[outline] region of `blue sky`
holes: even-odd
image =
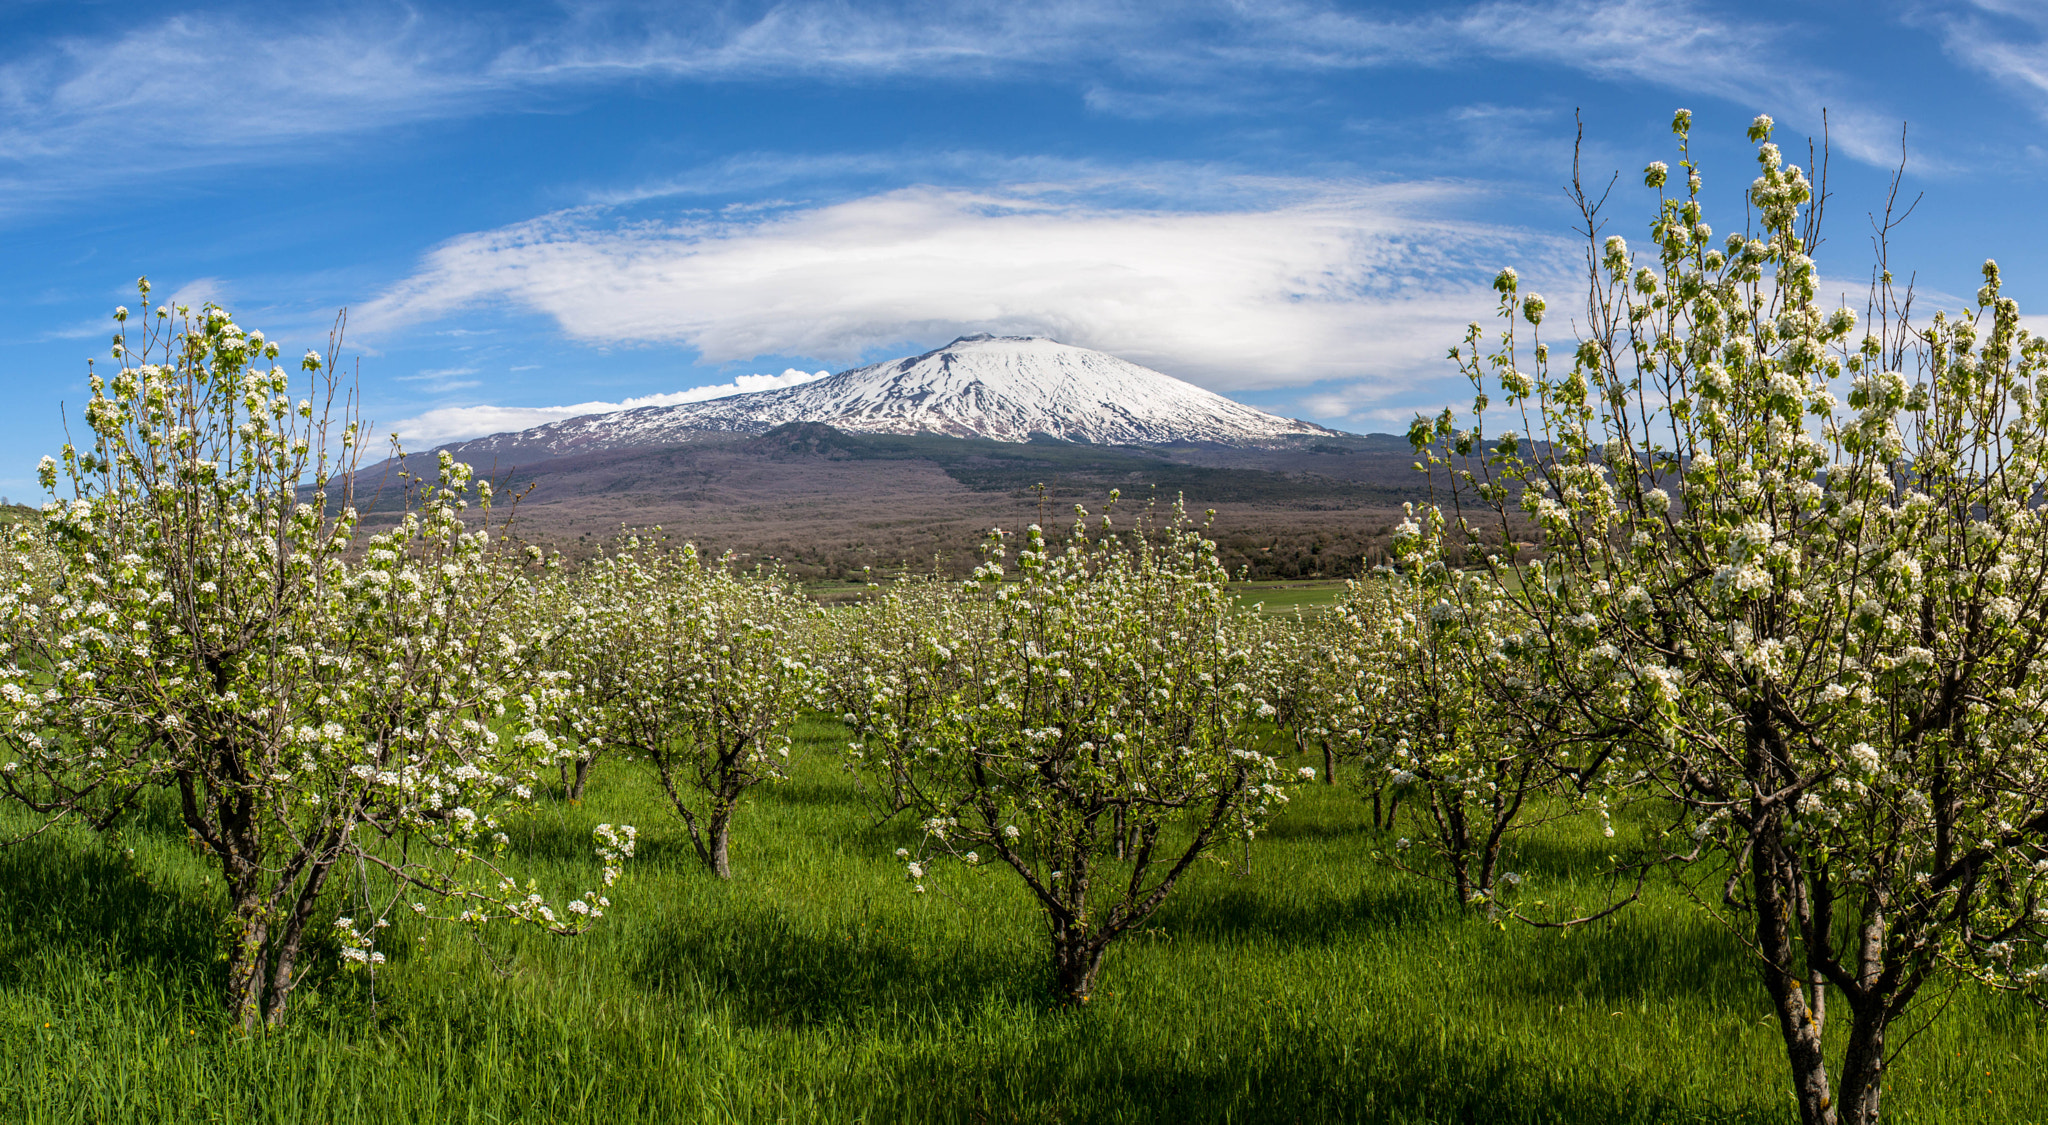
[[[1609,230],[1638,237],[1652,213],[1638,170],[1671,153],[1670,110],[1691,107],[1719,230],[1740,228],[1750,116],[1771,113],[1790,152],[1828,116],[1834,150],[1825,271],[1848,287],[1869,270],[1868,223],[1909,126],[1908,194],[1926,194],[1897,251],[1931,294],[1973,293],[1982,259],[1996,256],[2024,310],[2048,301],[2048,2],[1720,4],[1651,0],[1454,4],[1026,2],[147,6],[0,0],[0,491],[30,494],[33,462],[61,442],[60,401],[78,410],[89,356],[106,361],[111,312],[141,274],[188,304],[215,298],[292,350],[322,344],[336,310],[346,306],[368,414],[413,444],[534,424],[556,408],[767,385],[931,347],[972,331],[1035,332],[1114,353],[1276,411],[1358,431],[1400,430],[1411,413],[1465,397],[1441,357],[1464,323],[1488,313],[1487,279],[1510,263],[1561,299],[1573,252],[1565,197],[1576,111],[1584,116],[1588,169],[1622,173]]]

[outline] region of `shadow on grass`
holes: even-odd
[[[791,781],[760,786],[752,791],[754,796],[764,803],[804,807],[843,807],[855,814],[868,813],[868,804],[853,787],[840,778],[836,778],[830,783],[803,781]]]
[[[632,973],[652,991],[687,995],[699,990],[730,1002],[735,1017],[755,1027],[777,1029],[834,1023],[869,1029],[879,1020],[918,1014],[959,1021],[994,1004],[1043,1004],[1042,964],[1031,958],[1024,964],[958,948],[924,949],[909,934],[852,923],[821,930],[816,924],[762,910],[740,910],[722,917],[669,916],[656,924]]]
[[[177,981],[181,987],[213,994],[225,983],[214,959],[220,906],[160,888],[100,838],[76,832],[58,832],[0,851],[0,985],[24,984],[30,974],[61,967],[105,963],[113,973],[139,972]]]
[[[1389,834],[1384,830],[1373,828],[1368,809],[1336,823],[1326,814],[1319,816],[1292,816],[1284,814],[1276,817],[1263,827],[1259,835],[1262,840],[1287,841],[1336,841],[1371,840]]]
[[[1518,956],[1485,961],[1480,968],[1489,988],[1534,1002],[1596,1000],[1603,1004],[1669,1001],[1682,998],[1740,1002],[1753,997],[1761,1002],[1761,988],[1752,958],[1727,931],[1704,917],[1662,917],[1653,921],[1631,916],[1627,907],[1614,918],[1570,933],[1548,930],[1518,943]]]
[[[588,867],[592,879],[602,867],[596,853],[598,842],[592,831],[601,817],[572,806],[543,807],[506,830],[513,840],[512,851],[521,862],[538,861]],[[702,868],[702,864],[681,818],[665,805],[657,810],[646,810],[634,820],[637,831],[634,859],[630,861],[629,870]],[[749,828],[745,817],[735,820],[732,831],[736,849]]]
[[[1783,1106],[1768,1091],[1753,1091],[1739,1110],[1719,1098],[1712,1104],[1661,1088],[1619,1085],[1614,1076],[1572,1068],[1531,1068],[1486,1040],[1448,1041],[1391,1028],[1341,1040],[1318,1030],[1264,1049],[1165,1060],[1152,1042],[1130,1050],[1116,1029],[1077,1018],[1064,1034],[1044,1036],[1026,1058],[978,1059],[964,1067],[954,1065],[945,1083],[920,1082],[909,1072],[893,1084],[900,1101],[875,1116],[934,1120],[1144,1122],[1148,1121],[1620,1123],[1784,1119]]]
[[[1527,876],[1536,876],[1551,883],[1566,879],[1590,879],[1615,867],[1618,862],[1627,862],[1639,851],[1629,845],[1588,832],[1572,839],[1560,839],[1553,835],[1544,835],[1539,831],[1512,835],[1504,851],[1501,869],[1515,871]]]
[[[1369,937],[1433,926],[1455,917],[1456,910],[1440,887],[1419,882],[1368,888],[1349,893],[1281,900],[1255,886],[1188,887],[1167,900],[1150,924],[1196,940],[1227,941],[1262,938],[1297,947],[1343,944]]]

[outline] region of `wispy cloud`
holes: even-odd
[[[2032,102],[2036,112],[2048,117],[2048,3],[2025,0],[1977,0],[1970,4],[1937,9],[1925,17],[1938,29],[1947,51],[1961,63],[2019,91]]]
[[[161,299],[159,303],[173,308],[184,307],[196,312],[209,303],[225,305],[229,298],[228,286],[221,278],[208,276],[193,279],[184,283],[167,297]]]
[[[1847,78],[1794,53],[1788,45],[1805,41],[1797,29],[1782,22],[1731,18],[1690,0],[1568,0],[1556,4],[1487,3],[1455,16],[1440,17],[1435,39],[1446,47],[1484,56],[1538,61],[1600,77],[1649,84],[1681,94],[1713,97],[1739,106],[1780,115],[1818,133],[1824,108],[1834,145],[1852,158],[1884,166],[1895,163],[1898,117],[1871,103]]]
[[[451,406],[429,410],[391,425],[387,432],[396,433],[407,448],[422,449],[445,443],[497,433],[518,431],[559,420],[649,406],[670,406],[798,385],[828,376],[828,372],[789,369],[778,375],[753,374],[740,376],[730,382],[696,387],[678,392],[634,397],[618,402],[594,401],[562,406],[512,407],[489,405]]]
[[[1501,0],[1423,17],[1375,15],[1304,0],[1246,4],[1215,0],[1178,5],[1121,2],[934,0],[875,7],[800,0],[748,8],[572,6],[544,21],[487,20],[430,8],[354,6],[331,16],[294,14],[289,21],[234,15],[175,15],[134,24],[112,35],[18,40],[12,58],[0,59],[0,179],[17,205],[134,167],[162,170],[302,159],[312,145],[412,122],[468,116],[625,81],[826,82],[1030,74],[1073,84],[1100,111],[1119,114],[1228,113],[1257,101],[1271,76],[1398,65],[1439,66],[1479,59],[1521,60],[1807,116],[1832,104],[1847,152],[1887,160],[1890,115],[1853,104],[1841,78],[1773,43],[1801,41],[1785,27],[1733,20],[1691,0],[1570,0],[1542,5]],[[1956,32],[1959,53],[2025,82],[2040,78],[2038,58]]]
[[[1047,185],[978,192],[919,187],[745,220],[710,219],[661,224],[608,224],[586,210],[457,238],[430,253],[416,274],[358,310],[353,321],[371,339],[411,323],[435,320],[482,302],[507,299],[550,316],[573,338],[594,343],[682,343],[715,363],[775,354],[851,362],[878,349],[976,331],[1038,333],[1107,351],[1219,389],[1254,389],[1354,377],[1407,378],[1435,368],[1470,316],[1491,306],[1485,284],[1499,266],[1514,260],[1540,274],[1563,257],[1558,243],[1520,230],[1444,217],[1450,204],[1469,204],[1481,193],[1466,184],[1424,182],[1385,185],[1297,183],[1266,207],[1192,211],[1099,206]]]
[[[137,25],[113,37],[71,37],[42,42],[17,41],[22,53],[0,64],[0,168],[8,169],[2,182],[16,191],[57,190],[83,179],[136,165],[161,170],[299,158],[294,143],[472,110],[504,84],[466,62],[482,45],[471,31],[415,15],[364,10],[343,19],[297,19],[281,27],[228,17],[178,15]]]
[[[117,325],[108,316],[74,323],[46,330],[31,337],[34,341],[39,343],[100,337],[107,338],[112,336]]]

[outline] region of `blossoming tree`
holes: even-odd
[[[1855,313],[1826,292],[1814,257],[1820,201],[1806,171],[1783,160],[1766,117],[1752,125],[1760,169],[1748,192],[1757,227],[1716,242],[1701,210],[1702,172],[1683,149],[1691,115],[1679,112],[1679,171],[1652,164],[1645,181],[1661,195],[1646,258],[1600,230],[1596,206],[1582,194],[1590,290],[1570,357],[1555,365],[1541,334],[1546,304],[1503,273],[1498,336],[1474,328],[1455,356],[1482,391],[1499,391],[1516,428],[1487,434],[1484,392],[1469,430],[1419,422],[1416,440],[1457,463],[1467,531],[1521,508],[1541,524],[1545,559],[1517,567],[1512,548],[1474,550],[1527,621],[1511,643],[1541,656],[1562,725],[1613,731],[1673,811],[1669,857],[1697,874],[1697,898],[1750,944],[1786,1047],[1803,1122],[1876,1122],[1894,1025],[1931,984],[1962,976],[2013,989],[2039,987],[2048,932],[2048,565],[2048,401],[2039,391],[2048,342],[2027,333],[1991,262],[1973,307],[1917,325],[1881,257],[1859,338]],[[1829,1019],[1848,1021],[1832,1066],[1822,1040]]]
[[[961,631],[957,619],[963,604],[957,584],[934,577],[904,576],[872,600],[844,610],[838,626],[825,634],[830,643],[821,684],[824,704],[852,730],[856,756],[871,746],[882,754],[886,771],[886,814],[893,815],[908,806],[907,777],[900,765],[906,755],[914,756],[928,749],[923,737],[936,729],[945,709],[958,697],[960,669],[947,642]],[[869,797],[880,797],[885,790],[875,789]]]
[[[1515,835],[1593,806],[1610,836],[1605,800],[1587,794],[1617,753],[1610,740],[1559,735],[1578,731],[1547,721],[1553,701],[1540,666],[1512,640],[1519,619],[1492,583],[1479,573],[1459,573],[1443,563],[1444,520],[1440,510],[1429,506],[1402,523],[1395,537],[1395,553],[1404,565],[1381,582],[1353,593],[1352,602],[1379,601],[1372,630],[1351,632],[1361,684],[1372,686],[1373,700],[1357,721],[1371,747],[1368,758],[1380,767],[1396,795],[1413,795],[1421,848],[1438,862],[1424,867],[1410,862],[1410,840],[1400,840],[1392,862],[1413,872],[1447,881],[1461,905],[1497,907],[1502,889],[1520,885],[1523,877],[1500,866]]]
[[[817,609],[797,590],[772,575],[745,575],[726,564],[706,564],[691,544],[674,550],[630,537],[619,552],[596,561],[581,578],[568,634],[557,647],[557,665],[577,686],[565,695],[558,711],[588,757],[600,746],[649,760],[700,858],[719,878],[730,878],[730,828],[741,798],[755,783],[787,777],[792,727],[814,689],[807,639]]]
[[[1004,568],[1005,540],[998,532],[957,611],[933,622],[930,657],[952,668],[951,697],[916,725],[866,723],[868,739],[855,748],[856,762],[903,778],[902,792],[923,817],[930,849],[978,865],[986,851],[1021,877],[1048,918],[1055,992],[1076,1003],[1088,1000],[1109,943],[1153,914],[1194,862],[1226,840],[1247,839],[1284,798],[1275,761],[1253,747],[1255,720],[1274,711],[1252,691],[1251,648],[1211,542],[1179,520],[1160,537],[1115,534],[1106,518],[1091,528],[1082,513],[1063,543],[1055,545],[1034,524],[1023,537],[1014,576]],[[930,858],[906,853],[909,875],[921,892]],[[893,699],[877,694],[872,707],[887,710]]]
[[[1303,613],[1298,606],[1293,616],[1275,615],[1265,622],[1262,634],[1254,638],[1254,664],[1260,675],[1256,690],[1275,708],[1274,723],[1291,738],[1297,754],[1304,757],[1317,750],[1323,759],[1323,782],[1336,783],[1337,742],[1331,728],[1332,702],[1341,697],[1351,681],[1344,666],[1344,652],[1335,642],[1337,634],[1324,615]]]
[[[1400,806],[1402,790],[1391,785],[1395,775],[1377,721],[1385,712],[1400,656],[1390,637],[1388,617],[1400,610],[1400,601],[1389,597],[1384,573],[1348,582],[1345,591],[1321,616],[1306,622],[1292,643],[1263,654],[1276,706],[1291,728],[1299,752],[1318,747],[1324,759],[1325,783],[1335,783],[1339,762],[1356,767],[1351,779],[1371,796],[1374,828],[1391,826]]]
[[[334,924],[344,957],[377,964],[376,933],[402,899],[420,914],[452,913],[471,923],[506,918],[574,934],[603,909],[597,890],[559,907],[503,872],[500,819],[525,805],[536,770],[553,764],[554,747],[534,723],[553,688],[530,673],[531,638],[507,630],[504,604],[526,581],[484,530],[464,527],[469,471],[444,456],[419,505],[390,530],[369,536],[360,560],[346,554],[360,527],[352,496],[358,425],[303,397],[293,402],[277,345],[239,327],[222,308],[156,308],[152,321],[144,281],[141,331],[118,309],[114,379],[94,376],[85,415],[92,443],[42,463],[45,489],[68,482],[70,496],[45,504],[45,535],[18,529],[9,548],[26,563],[54,553],[55,583],[0,590],[1,788],[49,824],[74,816],[105,826],[151,789],[169,788],[195,842],[219,863],[228,899],[226,1007],[243,1027],[284,1022],[320,908],[351,878],[350,900],[370,906]],[[630,829],[600,831],[607,885],[631,850]],[[309,352],[302,364],[313,390],[332,405],[331,362]]]

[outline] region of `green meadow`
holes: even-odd
[[[1233,582],[1231,589],[1241,605],[1248,608],[1257,607],[1266,615],[1291,615],[1298,611],[1309,613],[1318,612],[1334,604],[1343,596],[1348,583],[1341,579],[1328,580]]]
[[[601,820],[640,825],[642,846],[603,926],[576,940],[493,926],[487,934],[400,921],[381,943],[392,959],[373,980],[321,956],[287,1030],[246,1037],[219,1009],[220,875],[191,848],[168,800],[146,807],[113,842],[73,829],[0,851],[0,1116],[6,1122],[1333,1122],[1793,1122],[1781,1043],[1744,950],[1666,882],[1609,921],[1565,933],[1498,924],[1455,908],[1441,888],[1375,861],[1397,833],[1376,832],[1355,789],[1304,784],[1264,837],[1198,867],[1146,929],[1114,946],[1093,1002],[1069,1009],[1046,998],[1040,917],[1007,870],[943,867],[914,895],[893,850],[916,843],[914,825],[877,822],[838,764],[839,727],[808,723],[794,780],[755,788],[735,828],[735,879],[724,885],[701,871],[650,776],[634,763],[602,762],[582,806],[549,801],[514,836],[528,870],[559,891],[595,884],[588,833]],[[2003,1123],[2048,1120],[2048,1024],[2022,1001],[1953,985],[1929,998],[1889,1082],[1887,1116],[1898,1122]],[[1589,875],[1617,843],[1571,821],[1532,836],[1514,862],[1537,898],[1559,907],[1594,904],[1607,889]]]

